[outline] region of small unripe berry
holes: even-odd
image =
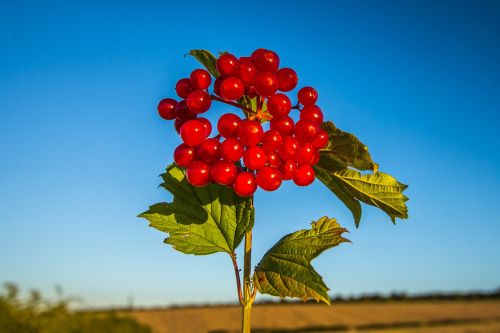
[[[277,71],[278,82],[278,87],[280,91],[287,92],[293,90],[297,85],[298,81],[298,77],[296,73],[293,69],[289,68],[282,68]]]
[[[180,79],[176,84],[175,90],[179,97],[183,98],[183,99],[187,98],[192,89],[190,82],[190,79],[186,78],[182,78],[184,79]]]
[[[298,95],[298,100],[302,105],[306,106],[315,104],[318,98],[318,94],[316,90],[314,88],[310,87],[304,87],[299,90]]]
[[[207,89],[210,85],[211,81],[211,77],[209,72],[207,70],[203,69],[196,69],[191,73],[190,78],[190,83],[192,88],[195,89]]]
[[[257,188],[257,183],[254,174],[249,172],[242,172],[237,175],[235,180],[233,184],[233,189],[238,196],[244,197],[248,197],[254,194]]]
[[[210,167],[208,163],[201,161],[195,161],[187,168],[186,173],[186,177],[189,183],[193,186],[198,187],[202,187],[208,185],[211,179],[210,174]]]
[[[165,98],[160,101],[157,108],[159,115],[163,118],[167,120],[174,120],[177,115],[177,101],[171,98]]]
[[[230,113],[225,113],[227,114],[222,115],[219,120],[217,126],[218,132],[219,130],[220,135],[226,138],[231,137],[236,137],[238,134],[239,124],[240,126],[241,121],[240,117],[234,114]]]

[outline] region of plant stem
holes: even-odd
[[[245,237],[244,260],[244,267],[243,284],[244,298],[242,308],[242,333],[250,333],[251,321],[251,311],[255,295],[252,290],[251,281],[251,261],[252,239],[252,230],[246,232]]]
[[[236,258],[236,254],[234,252],[231,256],[232,261],[235,273],[237,288],[239,302],[242,306],[243,304],[243,297],[242,293],[240,277],[239,270]]]
[[[255,111],[240,104],[235,102],[229,101],[212,94],[211,96],[212,100],[218,101],[224,103],[238,108],[248,113],[255,114],[257,113]]]

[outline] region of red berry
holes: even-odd
[[[220,161],[214,164],[211,168],[211,176],[213,180],[217,183],[221,185],[231,185],[234,181],[237,175],[237,170],[236,166],[232,163]]]
[[[237,72],[238,74],[237,73],[238,78],[246,84],[252,84],[255,76],[256,74],[256,69],[250,58],[240,58],[239,65]]]
[[[324,148],[328,143],[329,139],[328,134],[325,130],[321,129],[320,129],[318,133],[312,142],[313,146],[318,149]]]
[[[257,93],[254,87],[252,86],[247,85],[245,88],[245,95],[249,96],[250,97],[256,97],[257,95]]]
[[[174,154],[174,160],[177,165],[185,168],[189,167],[196,158],[195,148],[182,143],[175,149]]]
[[[299,165],[313,165],[315,160],[317,151],[311,143],[305,143],[305,144],[299,147],[296,154],[295,159]]]
[[[227,53],[222,55],[217,59],[216,63],[216,67],[219,72],[222,76],[229,76],[236,75],[237,70],[238,66],[238,60],[234,55]]]
[[[190,83],[192,88],[195,89],[207,89],[210,85],[211,81],[211,77],[209,72],[207,70],[203,69],[196,69],[191,73],[190,78]]]
[[[233,188],[236,194],[242,197],[248,197],[254,194],[257,188],[257,183],[254,174],[249,172],[242,172],[237,175],[235,180],[233,184]]]
[[[254,80],[254,87],[258,94],[265,97],[273,95],[277,91],[278,87],[278,82],[277,78],[275,74],[270,72],[262,72],[257,74]]]
[[[256,177],[257,185],[266,191],[273,191],[279,188],[282,182],[282,178],[281,174],[279,170],[273,167],[265,166],[258,171]]]
[[[276,151],[278,147],[282,144],[282,137],[280,133],[277,131],[272,129],[265,132],[264,133],[262,139],[262,148],[267,152],[272,152]]]
[[[186,121],[181,127],[180,130],[180,135],[184,143],[190,146],[197,146],[207,138],[205,124],[197,119],[195,119]]]
[[[195,161],[187,168],[186,173],[186,177],[189,183],[193,186],[198,187],[202,187],[207,185],[210,181],[210,167],[208,163],[201,161]]]
[[[234,162],[239,161],[243,154],[243,146],[241,142],[237,139],[235,138],[227,138],[221,143],[220,148],[220,154],[223,160],[227,161],[228,162]]]
[[[220,76],[216,78],[214,82],[214,87],[213,87],[215,95],[221,96],[220,92],[220,88],[221,84],[224,79],[222,76]]]
[[[311,165],[315,165],[319,162],[321,155],[320,157],[320,153],[317,149],[315,152],[315,154]]]
[[[286,95],[279,93],[270,97],[267,102],[267,108],[270,113],[272,116],[277,118],[288,115],[291,109],[291,101]]]
[[[251,54],[251,57],[250,55],[251,60],[255,62],[257,58],[261,56],[263,53],[267,51],[267,50],[263,48],[260,48],[256,50]]]
[[[238,135],[241,142],[246,146],[255,146],[261,141],[263,134],[263,129],[261,125],[258,121],[246,119],[240,123],[238,131]]]
[[[318,94],[316,90],[314,88],[310,87],[304,87],[299,90],[298,95],[298,101],[305,106],[311,105],[315,104],[318,98]]]
[[[163,118],[167,120],[174,120],[177,115],[177,101],[173,99],[169,98],[165,98],[160,101],[157,108],[159,115]]]
[[[288,136],[293,134],[294,132],[294,126],[295,128],[294,122],[292,118],[288,116],[284,116],[284,117],[277,118],[273,118],[270,122],[270,128],[277,131],[283,136]]]
[[[285,92],[293,90],[297,85],[298,81],[298,77],[296,73],[293,69],[289,68],[282,68],[277,71],[278,82],[278,86],[279,90]]]
[[[230,113],[225,113],[227,114],[222,115],[219,120],[217,126],[218,132],[219,130],[220,135],[226,138],[230,137],[234,137],[238,135],[238,131],[241,121],[240,117],[234,114]]]
[[[294,176],[297,169],[297,165],[295,161],[292,159],[288,159],[282,163],[280,170],[282,174],[282,179],[284,180],[288,180],[293,179]]]
[[[201,121],[204,125],[206,137],[207,137],[211,134],[212,128],[212,126],[210,122],[207,118],[198,118],[197,120]]]
[[[210,107],[211,105],[211,100],[210,96],[207,91],[203,90],[195,90],[190,93],[189,94],[186,100],[189,110],[197,114],[206,112]]]
[[[297,139],[300,143],[312,142],[316,137],[320,130],[319,126],[315,123],[311,121],[299,120],[295,125],[295,135]]]
[[[219,158],[219,148],[220,144],[218,140],[213,138],[209,138],[205,140],[204,140],[200,145],[196,147],[196,154],[198,158],[208,163],[212,164],[218,160]]]
[[[244,83],[239,79],[236,77],[229,77],[225,79],[221,82],[220,89],[220,94],[224,99],[229,100],[236,100],[242,97],[244,93],[245,89]]]
[[[243,161],[246,167],[251,170],[258,170],[264,166],[266,162],[267,158],[265,151],[262,148],[258,147],[250,147],[245,150],[245,151],[243,155]]]
[[[323,123],[323,114],[320,108],[316,105],[309,105],[311,106],[306,106],[301,110],[300,115],[300,120],[312,121],[320,125]]]
[[[191,79],[185,78],[181,79],[176,83],[176,85],[175,89],[179,97],[183,98],[183,99],[187,98],[192,89],[191,87],[190,80]]]
[[[306,186],[310,184],[314,181],[315,177],[315,173],[313,168],[309,165],[301,165],[303,166],[299,166],[293,178],[294,183],[299,186]]]
[[[279,57],[275,52],[268,50],[258,52],[254,57],[253,60],[258,71],[263,72],[276,72],[279,67],[279,61],[280,61]]]
[[[197,117],[197,114],[189,110],[187,106],[187,102],[186,100],[182,100],[177,103],[176,110],[177,117],[181,119],[186,120],[193,119]]]
[[[278,153],[280,157],[284,160],[293,159],[297,151],[298,145],[297,139],[291,136],[287,136],[283,138],[283,142],[281,146],[278,149]]]
[[[267,154],[266,166],[267,165],[278,169],[280,166],[282,162],[280,157],[279,156],[276,152],[271,152]]]

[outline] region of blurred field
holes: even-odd
[[[311,304],[255,305],[252,319],[253,331],[257,333],[302,332],[349,332],[436,333],[500,333],[500,300],[478,300],[476,301],[432,301],[376,303],[341,303],[331,306]],[[149,325],[155,333],[200,333],[204,332],[219,333],[237,333],[239,328],[240,309],[232,306],[220,307],[190,308],[176,308],[160,310],[134,311],[127,313],[140,322]]]

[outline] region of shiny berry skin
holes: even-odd
[[[259,95],[267,97],[275,94],[278,88],[278,80],[275,74],[270,72],[261,72],[256,75],[254,82],[254,87],[256,91]]]
[[[197,120],[201,121],[204,125],[206,137],[207,137],[211,134],[212,128],[212,126],[210,122],[207,118],[197,118]]]
[[[279,188],[282,182],[282,178],[281,173],[278,169],[272,167],[266,166],[257,171],[256,177],[257,185],[261,188],[266,191],[273,191]]]
[[[281,146],[282,142],[282,138],[281,134],[277,131],[272,129],[265,132],[264,133],[262,139],[262,148],[267,152],[272,152],[276,151],[279,146]]]
[[[311,184],[314,181],[315,177],[315,173],[313,168],[309,165],[301,165],[303,166],[299,166],[293,178],[294,183],[299,186],[307,186]]]
[[[183,167],[187,168],[188,167],[196,160],[196,153],[195,148],[182,143],[174,150],[174,160],[177,165]]]
[[[296,138],[289,136],[285,136],[287,137],[283,137],[283,141],[282,145],[278,148],[278,153],[280,157],[284,160],[292,159],[294,158],[297,151],[298,146],[298,142]]]
[[[176,83],[176,85],[175,90],[179,97],[183,98],[183,99],[187,98],[192,89],[191,87],[190,80],[191,79],[185,78],[181,79]]]
[[[267,51],[267,50],[263,48],[260,48],[256,50],[251,54],[250,59],[254,62],[255,62],[257,58],[261,56],[263,53]]]
[[[248,197],[254,194],[257,188],[257,183],[254,174],[250,172],[242,172],[237,175],[235,180],[233,184],[233,189],[238,196],[244,197]]]
[[[239,124],[240,126],[241,121],[240,117],[234,114],[230,113],[226,113],[219,118],[217,126],[218,132],[219,130],[220,135],[226,138],[232,137],[236,137],[238,134]]]
[[[221,185],[231,185],[234,181],[238,173],[237,171],[237,167],[232,163],[220,161],[212,165],[211,170],[211,176],[212,180]]]
[[[178,102],[176,108],[177,117],[179,117],[181,119],[186,120],[193,119],[197,117],[197,114],[190,111],[188,107],[187,106],[187,102],[186,100],[182,100]]]
[[[190,78],[190,83],[192,88],[195,89],[202,89],[202,90],[206,89],[210,86],[211,82],[211,78],[210,74],[207,70],[203,69],[196,69],[191,73]]]
[[[313,165],[316,157],[317,151],[315,147],[310,143],[306,143],[303,145],[299,146],[296,154],[295,157],[296,162],[300,165]]]
[[[316,90],[314,88],[310,87],[304,87],[299,90],[298,95],[298,100],[302,105],[306,106],[315,104],[318,98],[318,94]]]
[[[328,143],[329,139],[328,134],[325,130],[322,129],[321,128],[312,142],[313,146],[318,149],[324,148]]]
[[[285,95],[280,93],[273,95],[268,99],[267,104],[267,108],[269,112],[272,116],[277,118],[288,115],[292,107],[290,99]]]
[[[186,121],[181,127],[180,130],[180,135],[184,143],[190,146],[196,146],[203,142],[207,137],[206,131],[205,124],[197,119],[195,119]]]
[[[299,120],[295,125],[295,135],[297,139],[300,143],[312,142],[316,137],[320,130],[319,126],[315,123],[311,121]]]
[[[202,187],[208,185],[211,179],[210,174],[210,167],[208,163],[201,161],[195,161],[187,168],[186,172],[186,176],[189,183],[193,186],[198,187]]]
[[[220,144],[218,140],[213,138],[209,138],[205,140],[202,143],[196,147],[196,156],[200,159],[210,164],[212,164],[218,160],[219,158],[219,148]]]
[[[254,80],[256,73],[256,69],[250,58],[240,58],[239,65],[237,72],[237,77],[246,84],[252,84]]]
[[[282,174],[282,179],[285,180],[289,180],[293,179],[294,176],[297,169],[297,164],[293,159],[289,159],[284,161],[281,165],[280,170]]]
[[[188,94],[186,101],[187,105],[190,111],[198,114],[206,112],[210,108],[212,100],[210,96],[207,91],[203,90],[195,90]]]
[[[278,70],[280,61],[279,56],[274,52],[269,50],[261,51],[254,56],[253,61],[258,71],[263,72],[275,72]]]
[[[311,105],[303,108],[300,113],[300,120],[312,121],[320,125],[323,123],[323,114],[320,108],[316,105]]]
[[[177,101],[173,99],[169,98],[165,98],[160,101],[157,108],[159,114],[163,119],[170,120],[174,120],[177,115]]]
[[[220,155],[224,161],[231,162],[235,162],[241,159],[242,156],[244,151],[244,148],[241,142],[236,138],[227,138],[221,143],[220,148]]]
[[[295,128],[294,122],[292,118],[288,116],[284,116],[284,117],[277,118],[273,118],[270,122],[270,128],[277,131],[283,136],[288,136],[293,134],[294,132],[294,126]]]
[[[243,155],[243,161],[246,167],[251,170],[258,170],[264,166],[265,166],[267,158],[266,153],[263,148],[257,147],[250,147],[245,150],[245,151]]]
[[[261,141],[263,134],[263,129],[261,125],[258,121],[246,119],[240,123],[238,131],[238,136],[242,144],[246,146],[255,146]]]
[[[293,90],[297,85],[298,81],[298,77],[296,73],[293,69],[289,68],[282,68],[277,71],[278,82],[278,88],[280,91],[287,92]]]
[[[220,76],[216,78],[214,82],[214,86],[213,89],[215,94],[219,96],[221,96],[220,92],[220,88],[221,84],[224,79],[222,76]]]
[[[228,53],[222,55],[217,59],[216,63],[216,67],[219,73],[223,76],[229,76],[236,75],[237,73],[238,63],[239,63],[237,58],[233,55]]]
[[[266,154],[268,155],[267,156],[266,165],[279,169],[279,168],[281,165],[282,161],[277,152],[271,152]]]
[[[245,89],[244,83],[239,79],[236,77],[228,77],[221,82],[220,89],[220,94],[224,99],[229,100],[237,100],[243,96]]]

